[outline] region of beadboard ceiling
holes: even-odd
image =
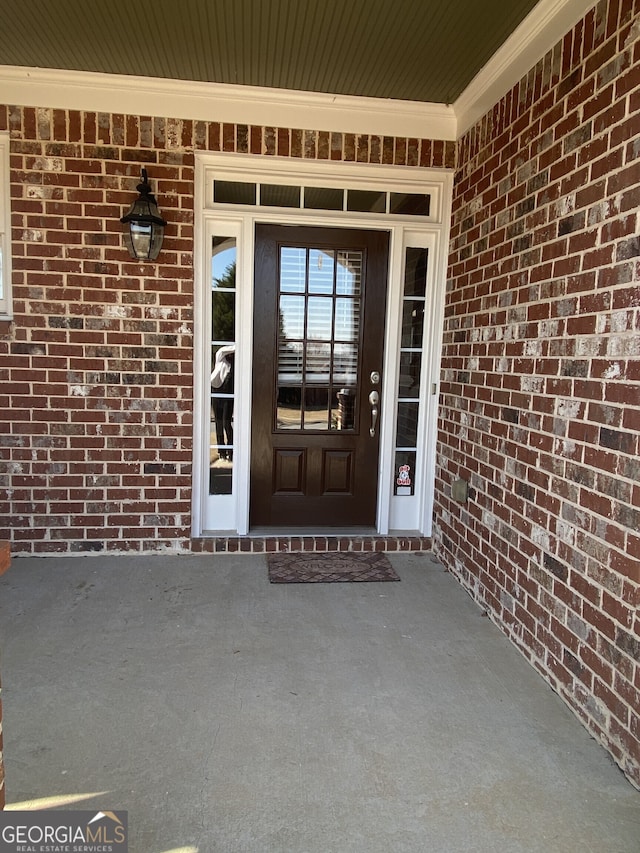
[[[274,88],[320,93],[443,104],[453,104],[486,63],[537,4],[537,0],[106,0],[102,3],[79,0],[0,0],[0,65],[82,71]]]

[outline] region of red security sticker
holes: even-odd
[[[410,469],[410,465],[403,465],[399,467],[399,475],[396,482],[398,486],[411,486]]]

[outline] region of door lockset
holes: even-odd
[[[377,371],[372,371],[370,375],[370,380],[371,384],[379,384],[380,380],[380,373]]]
[[[369,393],[369,401],[371,408],[371,417],[370,438],[375,436],[379,410],[378,408],[379,400],[379,395],[378,391],[374,390]]]

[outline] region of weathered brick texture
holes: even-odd
[[[56,109],[0,108],[0,125],[11,131],[11,188],[15,321],[1,328],[0,452],[4,461],[0,496],[1,536],[12,539],[14,552],[85,552],[99,550],[182,549],[186,541],[190,509],[189,476],[191,435],[192,319],[193,150],[184,149],[175,124],[115,115],[67,113]],[[159,265],[132,263],[122,245],[119,218],[135,198],[141,165],[147,166],[170,226]],[[145,466],[161,459],[170,473],[149,473]]]
[[[640,787],[640,358],[640,139],[640,2],[613,0],[598,5],[459,141],[447,291],[438,454],[435,547],[441,558],[612,754],[631,780]],[[451,500],[451,483],[460,477],[469,481],[472,492],[466,505]]]
[[[0,325],[0,538],[12,539],[14,553],[55,553],[190,550],[193,332],[193,224],[194,150],[206,150],[431,167],[454,167],[455,143],[202,122],[0,105],[0,130],[11,131],[11,184],[15,322]],[[120,218],[135,198],[142,165],[146,167],[168,226],[158,264],[133,264],[122,245]]]

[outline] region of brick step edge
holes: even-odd
[[[344,551],[364,552],[373,551],[396,552],[420,552],[431,551],[432,541],[430,537],[410,536],[325,536],[317,535],[283,536],[269,537],[220,537],[196,539],[191,540],[191,549],[193,553],[227,553],[308,552],[323,553],[335,551]]]

